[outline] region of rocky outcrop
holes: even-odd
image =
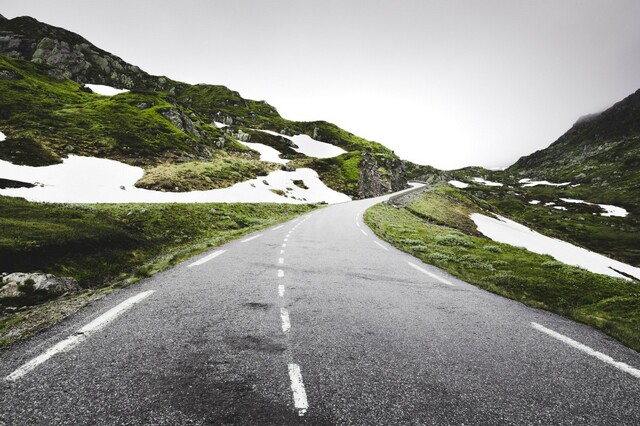
[[[2,277],[0,292],[0,297],[16,297],[31,294],[37,291],[44,292],[51,296],[56,296],[71,292],[76,292],[82,289],[74,278],[68,277],[57,277],[51,274],[35,273],[18,273],[7,274]]]
[[[199,139],[205,137],[196,127],[194,123],[191,118],[182,112],[178,110],[174,109],[170,109],[159,112],[160,114],[170,122],[170,123],[181,131],[187,133]]]
[[[377,156],[364,152],[360,161],[359,166],[360,175],[357,188],[358,198],[365,198],[374,197],[388,193],[397,191],[407,188],[407,182],[403,162],[396,157]]]
[[[134,89],[152,89],[169,90],[172,82],[166,78],[151,76],[136,66],[129,64],[120,58],[98,48],[82,37],[70,31],[40,22],[30,17],[19,17],[12,19],[0,19],[0,54],[50,66],[49,75],[57,79],[69,78],[80,83],[104,84],[119,88]]]

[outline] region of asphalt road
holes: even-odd
[[[517,424],[640,425],[640,354],[583,325],[480,290],[391,247],[375,237],[362,222],[362,211],[378,200],[364,200],[329,207],[212,250],[106,298],[47,331],[0,354],[0,425],[183,425],[236,424],[472,425]]]

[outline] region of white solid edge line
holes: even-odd
[[[359,230],[366,236],[368,236],[368,234],[362,229]]]
[[[616,361],[611,357],[603,353],[597,351],[589,347],[570,338],[545,327],[535,322],[531,322],[532,327],[564,343],[600,360],[601,361],[610,365],[637,378],[640,378],[640,370],[630,366],[627,364],[622,362]]]
[[[59,353],[66,352],[77,346],[93,333],[101,329],[135,304],[152,294],[154,290],[144,292],[140,293],[124,301],[100,316],[96,318],[73,334],[50,348],[43,353],[24,364],[6,377],[5,380],[10,381],[16,381],[52,357]]]
[[[203,264],[224,253],[227,250],[219,250],[203,258],[188,265],[189,268],[194,266],[198,266]]]
[[[456,285],[447,280],[422,268],[421,267],[410,262],[407,262],[411,267],[435,279],[443,283],[451,286],[455,286]]]
[[[291,327],[290,321],[289,314],[286,308],[281,308],[281,312],[282,330],[284,333],[288,333]]]
[[[284,277],[284,271],[280,269],[281,270],[278,270],[277,276],[280,278]]]
[[[280,225],[274,228],[272,228],[273,231],[277,230],[283,227],[284,227],[284,225]]]
[[[283,297],[285,292],[285,288],[284,285],[280,284],[278,287],[279,296],[282,297]]]
[[[386,251],[388,251],[390,250],[377,241],[372,241]]]
[[[263,234],[259,234],[254,236],[253,236],[241,241],[241,243],[245,243],[257,238],[261,237],[262,235]]]
[[[298,412],[299,416],[304,416],[307,411],[308,407],[308,402],[306,393],[300,368],[298,364],[290,363],[288,366],[289,374],[291,382],[291,388],[293,395],[294,405]]]

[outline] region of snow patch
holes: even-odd
[[[479,177],[474,177],[473,179],[475,182],[483,184],[487,186],[491,186],[500,187],[504,185],[502,183],[492,182]]]
[[[277,150],[269,146],[263,144],[238,141],[240,143],[260,153],[260,160],[263,161],[272,162],[282,164],[287,164],[290,160],[280,158],[281,153]]]
[[[581,267],[595,273],[603,274],[619,278],[627,278],[611,269],[611,267],[640,279],[640,269],[563,241],[545,236],[536,232],[525,226],[500,216],[496,219],[477,213],[469,215],[482,234],[495,241],[525,248],[536,253],[550,255],[559,261],[572,265]]]
[[[526,187],[534,187],[539,185],[556,186],[565,186],[570,184],[572,182],[557,183],[553,183],[545,180],[543,181],[533,181],[532,182],[530,178],[519,179],[519,183],[524,184],[521,186]]]
[[[596,205],[603,209],[605,212],[600,214],[601,216],[610,217],[627,217],[628,213],[625,208],[614,206],[615,205],[598,204],[587,202],[583,200],[575,199],[561,198],[559,199],[567,203],[577,203],[589,205]]]
[[[553,208],[558,210],[567,211],[567,208],[563,206],[554,206]]]
[[[105,85],[91,84],[85,84],[85,86],[91,89],[94,93],[106,96],[111,96],[123,93],[130,91],[126,89],[119,89],[109,86]]]
[[[214,121],[214,125],[218,128],[220,128],[220,129],[229,126],[225,124],[220,122]]]
[[[531,200],[530,202],[529,200],[529,204],[535,205],[540,204],[541,201],[539,200]]]
[[[468,184],[460,181],[454,180],[450,180],[448,183],[457,188],[463,189],[468,187],[470,185]]]
[[[173,193],[136,188],[133,184],[143,176],[143,169],[112,160],[90,157],[70,156],[60,164],[41,167],[21,166],[0,160],[0,177],[25,182],[38,183],[34,188],[14,188],[0,189],[0,195],[22,197],[30,201],[68,203],[127,203],[131,202],[164,203],[248,202],[305,203],[327,202],[336,203],[352,200],[348,196],[328,188],[319,178],[316,172],[304,167],[291,172],[279,170],[265,176],[239,183],[227,188],[210,190]],[[302,180],[308,189],[299,188],[292,180]],[[282,191],[287,196],[279,195],[270,190]]]
[[[6,140],[6,137],[4,133],[0,131],[0,141],[2,141]]]
[[[299,148],[291,148],[296,151],[310,157],[321,158],[331,158],[345,153],[346,151],[334,145],[316,140],[305,134],[301,134],[293,136],[284,135],[270,130],[253,129],[276,136],[280,136],[290,140]]]

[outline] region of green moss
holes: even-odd
[[[279,164],[263,162],[251,157],[228,154],[221,152],[207,162],[166,163],[146,168],[144,176],[136,183],[137,187],[156,190],[173,191],[183,191],[204,190],[229,187],[236,183],[262,176],[280,168]]]

